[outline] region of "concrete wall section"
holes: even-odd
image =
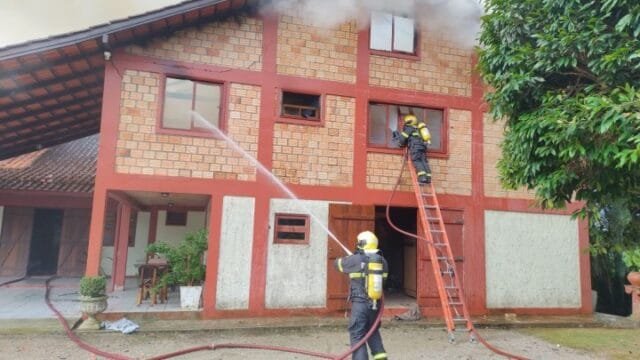
[[[266,308],[283,308],[324,307],[326,302],[326,282],[327,242],[328,236],[325,229],[328,223],[328,202],[320,201],[297,201],[286,199],[272,199],[270,206],[270,226],[266,287]],[[311,213],[310,236],[309,244],[302,245],[292,244],[273,244],[274,213],[307,214]]]
[[[494,211],[485,211],[486,281],[487,308],[576,308],[581,306],[578,230],[578,223],[566,215],[535,214]]]
[[[225,310],[230,309],[248,309],[249,299],[253,235],[253,227],[255,211],[255,198],[237,197],[226,196],[223,201],[223,212],[222,216],[217,283],[216,302],[216,308]]]

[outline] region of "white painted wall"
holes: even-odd
[[[329,234],[322,228],[328,226],[328,202],[319,201],[280,199],[272,199],[270,204],[267,273],[266,286],[266,308],[291,308],[326,307],[327,240]],[[295,213],[306,214],[309,210],[319,221],[311,219],[310,236],[310,241],[308,245],[285,244],[273,244],[273,230],[275,213]]]
[[[182,240],[188,232],[197,231],[204,227],[205,212],[189,212],[187,218],[187,226],[169,226],[165,225],[166,215],[166,211],[159,211],[158,216],[158,223],[156,241],[164,241],[171,244],[176,244]],[[145,251],[148,241],[150,214],[149,212],[138,212],[136,232],[135,246],[128,249],[126,273],[127,276],[138,276],[138,271],[136,265],[146,261],[146,255]],[[101,261],[101,269],[105,275],[110,276],[112,271],[113,246],[104,246],[102,250]]]
[[[485,211],[486,286],[487,308],[576,308],[581,306],[580,285],[578,223],[568,216],[562,215],[534,214],[496,211]]]
[[[216,299],[216,308],[225,310],[234,309],[247,309],[249,305],[249,298],[252,256],[252,248],[254,233],[255,199],[248,197],[241,197],[225,196],[223,200],[220,244]]]
[[[198,231],[206,226],[205,216],[206,212],[202,211],[196,212],[192,211],[188,212],[187,221],[186,226],[169,226],[165,225],[166,221],[166,211],[158,211],[158,225],[156,237],[156,242],[165,242],[172,245],[176,245],[184,239],[187,233]]]

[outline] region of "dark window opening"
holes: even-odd
[[[59,252],[64,210],[54,209],[35,209],[32,234],[30,242],[30,248],[28,264],[27,275],[52,275],[57,273]]]
[[[297,244],[309,244],[309,215],[289,214],[275,214],[275,220],[274,243]]]
[[[313,95],[290,92],[282,92],[282,101],[281,116],[286,117],[305,120],[314,121],[320,120],[320,95]]]
[[[166,214],[166,218],[165,225],[172,226],[186,226],[187,222],[187,212],[181,211],[167,211]]]

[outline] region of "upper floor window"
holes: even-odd
[[[212,125],[219,128],[221,124],[221,111],[222,85],[218,84],[167,77],[165,83],[164,102],[161,127],[165,129],[182,130],[205,130]],[[195,115],[194,112],[200,115],[200,116]]]
[[[411,114],[416,115],[419,121],[425,122],[431,134],[431,143],[428,151],[445,153],[445,138],[444,115],[443,110],[401,105],[374,103],[369,103],[369,110],[368,135],[368,144],[373,147],[390,148],[397,148],[392,141],[392,132],[396,130],[402,131],[404,115]]]
[[[394,15],[389,13],[379,12],[372,12],[371,18],[370,37],[370,49],[375,50],[412,54],[416,54],[416,41],[415,22],[412,18]]]
[[[281,117],[289,119],[300,120],[302,121],[297,123],[321,123],[321,95],[307,94],[288,91],[283,91],[282,94],[281,113]]]

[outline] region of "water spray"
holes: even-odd
[[[268,176],[274,183],[292,199],[296,200],[300,200],[283,182],[253,156],[240,146],[232,139],[224,133],[217,127],[209,122],[202,115],[191,109],[191,114],[195,120],[208,129],[225,140],[232,148],[246,159],[257,169]],[[352,255],[352,252],[340,242],[337,238],[329,229],[326,225],[322,223],[318,217],[303,204],[305,203],[299,202],[304,211],[308,213],[313,220],[328,234],[330,238],[336,242],[348,255]]]

